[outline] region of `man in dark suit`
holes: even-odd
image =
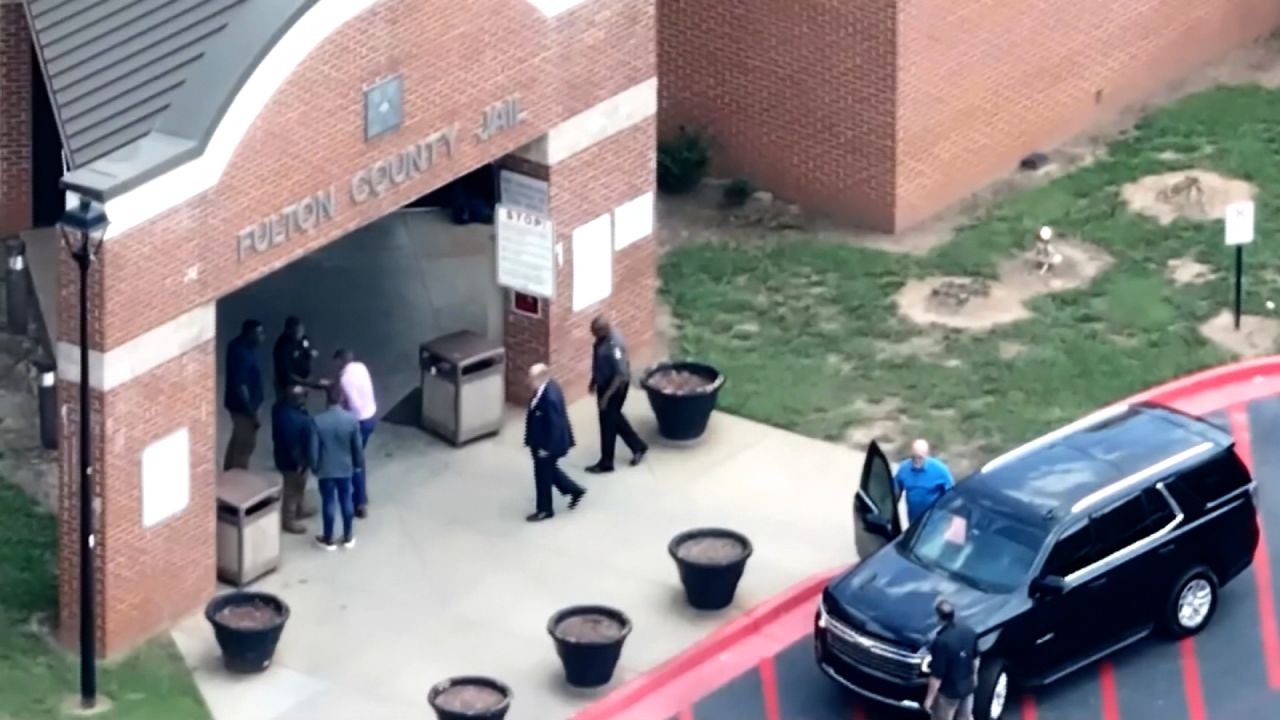
[[[558,464],[575,444],[561,388],[550,376],[548,366],[536,363],[529,371],[529,384],[533,395],[527,411],[524,442],[533,455],[536,492],[536,511],[525,519],[530,522],[539,522],[554,517],[551,491],[553,487],[562,494],[569,497],[569,509],[575,509],[587,492],[566,475]]]

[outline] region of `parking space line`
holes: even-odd
[[[1104,660],[1099,665],[1099,685],[1101,698],[1102,720],[1120,720],[1120,714],[1118,696],[1113,665],[1110,661]]]
[[[762,695],[766,720],[781,720],[777,681],[773,655],[761,661],[758,668],[762,691]]]
[[[1273,690],[1280,690],[1280,630],[1277,626],[1275,601],[1273,589],[1270,560],[1266,535],[1267,530],[1259,516],[1260,537],[1253,563],[1256,580],[1257,598],[1259,618],[1259,634],[1262,645],[1268,685]],[[1235,440],[1237,453],[1242,461],[1252,472],[1254,468],[1248,409],[1247,402],[1231,406],[1228,412],[1232,433]]]
[[[1194,640],[1190,637],[1179,640],[1179,645],[1184,693],[1189,720],[1207,720],[1207,715],[1201,678]]]

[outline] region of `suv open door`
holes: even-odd
[[[889,541],[897,538],[902,531],[899,509],[900,493],[895,486],[892,469],[885,455],[874,440],[869,443],[854,504],[854,520],[856,528]]]

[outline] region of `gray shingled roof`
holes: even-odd
[[[152,131],[214,39],[231,21],[231,17],[247,0],[29,0],[28,6],[33,34],[43,63],[71,167],[76,169],[138,140]]]

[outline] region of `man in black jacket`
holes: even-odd
[[[232,417],[232,434],[227,448],[223,466],[224,470],[247,469],[257,443],[257,433],[260,423],[258,412],[264,398],[262,378],[258,352],[264,336],[262,322],[251,319],[243,321],[241,333],[227,345],[226,356],[224,406]]]
[[[551,491],[552,487],[570,498],[569,509],[577,508],[586,491],[566,475],[558,464],[575,443],[562,392],[557,382],[552,378],[546,365],[536,364],[529,369],[529,384],[533,394],[526,416],[524,443],[530,450],[533,457],[536,493],[536,511],[526,518],[530,523],[549,519],[554,516]]]
[[[283,331],[277,339],[273,348],[273,361],[274,381],[277,397],[284,396],[295,386],[307,387],[316,385],[311,379],[313,360],[318,354],[308,338],[302,321],[296,315],[286,318]]]
[[[934,720],[972,720],[973,696],[976,687],[978,658],[976,633],[969,627],[956,619],[954,607],[947,600],[940,600],[934,608],[942,626],[930,647],[930,675],[925,705]]]
[[[620,435],[632,455],[630,465],[639,465],[649,448],[631,426],[623,412],[631,378],[628,354],[620,336],[604,316],[598,316],[592,320],[590,328],[594,339],[592,351],[592,371],[589,391],[596,396],[600,433],[601,451],[600,460],[585,469],[591,473],[608,473],[614,470],[616,440]]]
[[[299,385],[292,385],[277,400],[272,410],[272,432],[274,461],[283,478],[282,531],[293,534],[302,534],[307,531],[300,521],[306,517],[303,507],[308,473],[310,469],[310,450],[315,431],[313,421],[306,408],[307,389]]]

